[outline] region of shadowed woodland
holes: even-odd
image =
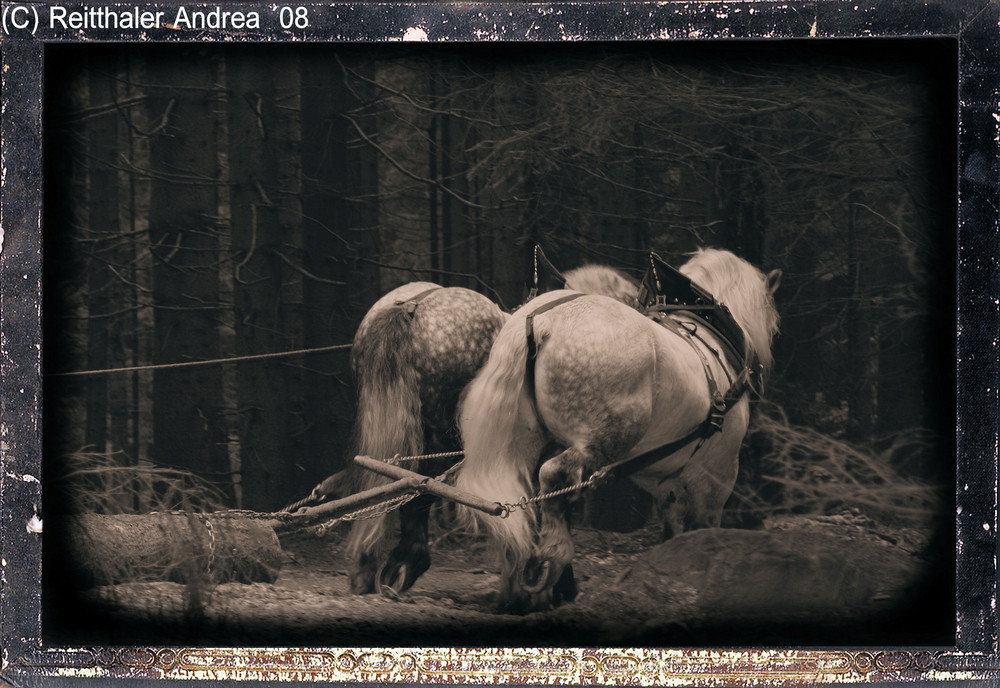
[[[381,294],[405,282],[423,280],[475,289],[510,311],[522,302],[531,279],[531,247],[538,243],[559,269],[600,262],[641,278],[649,250],[678,265],[699,245],[729,249],[764,269],[782,269],[775,370],[753,414],[725,524],[752,528],[768,517],[793,514],[828,516],[850,510],[936,539],[940,522],[948,527],[954,470],[954,239],[953,50],[933,42],[881,52],[844,42],[837,44],[467,46],[51,46],[46,55],[45,373],[46,517],[75,512],[138,513],[161,509],[239,508],[270,512],[296,500],[350,460],[355,394],[349,366],[350,343],[361,317]],[[623,510],[617,530],[642,526],[642,504]],[[953,542],[941,535],[940,558],[950,561]]]

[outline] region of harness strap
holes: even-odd
[[[738,369],[746,365],[744,347],[745,338],[726,307],[720,304],[705,305],[665,304],[658,304],[646,309],[646,315],[663,324],[665,317],[674,314],[691,320],[701,326],[707,328],[723,346],[726,356],[733,368]],[[726,323],[725,330],[718,326],[722,323]]]
[[[395,305],[402,306],[407,313],[412,319],[418,306],[421,301],[430,294],[439,290],[443,289],[443,287],[435,286],[419,293],[414,296],[407,299],[403,299],[395,301]]]
[[[661,311],[649,316],[655,321],[683,338],[698,354],[704,368],[712,400],[712,406],[706,419],[683,437],[634,457],[624,459],[606,466],[594,474],[593,479],[598,480],[614,479],[632,474],[650,466],[675,453],[685,446],[697,440],[697,444],[692,452],[692,456],[699,450],[704,442],[722,429],[726,414],[749,390],[750,367],[744,364],[724,395],[721,393],[705,354],[693,339],[697,338],[708,347],[707,343],[678,321]],[[717,357],[720,355],[709,347]]]
[[[534,367],[537,354],[537,342],[534,335],[533,321],[535,316],[544,313],[570,301],[586,295],[583,293],[572,293],[561,297],[540,305],[527,314],[525,323],[527,346],[526,376],[529,386],[533,386],[534,382]]]
[[[696,336],[681,323],[667,316],[656,314],[652,319],[684,339],[692,348],[698,356],[702,364],[705,373],[712,405],[708,419],[712,426],[720,430],[727,408],[724,397],[720,390],[706,356],[699,346],[694,342],[692,337]]]

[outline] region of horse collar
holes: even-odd
[[[669,314],[676,313],[709,329],[722,344],[732,367],[738,371],[748,364],[745,356],[746,344],[745,334],[726,306],[716,301],[715,297],[678,270],[668,264],[655,253],[650,253],[650,264],[640,286],[639,302],[645,309],[646,314],[655,318],[657,313]]]

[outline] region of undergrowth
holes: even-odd
[[[875,445],[861,446],[790,422],[781,407],[771,405],[758,409],[747,435],[748,460],[744,461],[730,505],[731,517],[760,521],[769,517],[788,514],[831,515],[847,511],[857,511],[880,523],[896,527],[929,528],[931,521],[942,517],[943,488],[926,479],[905,472],[909,457],[934,452],[934,446],[927,433],[917,430],[902,432]]]
[[[150,464],[135,464],[121,452],[111,454],[81,451],[66,456],[64,469],[58,479],[60,498],[67,501],[68,510],[75,513],[122,514],[181,511],[197,513],[207,513],[225,508],[226,498],[222,491],[201,478],[189,472]]]

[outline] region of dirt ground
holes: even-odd
[[[310,529],[281,536],[285,560],[275,583],[224,583],[209,589],[164,582],[123,584],[90,589],[72,609],[50,617],[48,636],[57,642],[100,645],[279,646],[658,646],[932,644],[952,632],[953,595],[934,573],[928,534],[905,528],[888,532],[858,512],[828,517],[778,519],[757,530],[717,529],[691,532],[661,544],[654,523],[628,534],[577,528],[574,569],[579,586],[579,598],[554,610],[521,616],[502,614],[496,608],[497,573],[485,542],[467,535],[451,535],[435,527],[431,568],[412,589],[396,598],[350,595],[343,548],[345,525],[320,538]]]

